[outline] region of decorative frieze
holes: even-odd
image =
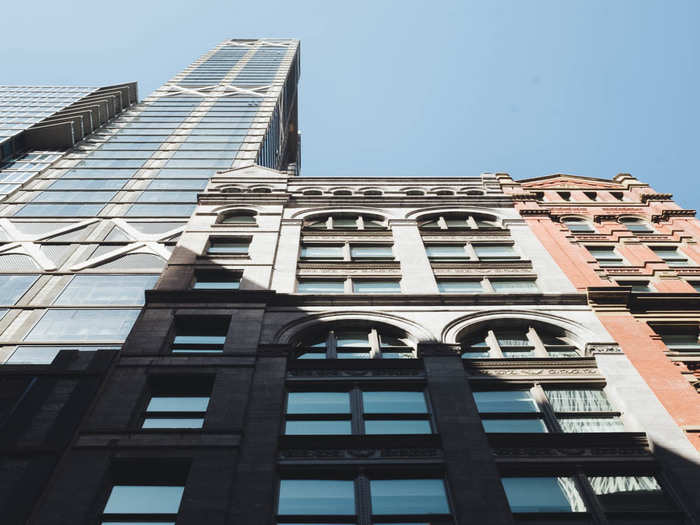
[[[598,354],[623,354],[622,350],[617,343],[587,343],[585,349],[585,355],[590,356]]]
[[[404,447],[400,448],[334,448],[328,449],[324,448],[304,449],[283,449],[278,452],[278,460],[302,460],[306,459],[318,461],[319,460],[359,460],[364,461],[371,460],[404,459],[442,459],[443,453],[441,449],[436,447]]]

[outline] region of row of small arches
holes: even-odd
[[[417,188],[400,189],[399,192],[407,196],[416,196],[435,195],[439,196],[462,195],[479,196],[484,194],[483,190],[463,188],[458,190],[443,188],[435,188],[428,190]],[[305,196],[320,196],[324,195],[343,196],[361,195],[366,196],[383,196],[386,191],[375,188],[361,189],[356,191],[348,188],[340,188],[331,190],[313,189],[304,189],[299,192]],[[237,186],[225,186],[219,190],[224,193],[245,193],[243,192],[262,194],[268,194],[273,192],[273,188],[262,186],[244,188]]]

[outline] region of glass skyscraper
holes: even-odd
[[[228,40],[216,46],[144,100],[97,129],[84,129],[91,123],[81,120],[81,142],[64,152],[34,151],[32,142],[16,140],[13,149],[19,157],[1,169],[6,195],[0,209],[0,287],[5,315],[0,322],[0,361],[12,364],[50,362],[61,348],[118,348],[138,315],[144,290],[152,287],[163,269],[182,230],[196,207],[197,195],[217,171],[254,163],[295,174],[299,171],[296,94],[299,72],[299,43],[294,40]],[[93,88],[6,88],[0,90],[3,106],[0,130],[9,140],[22,131],[50,119],[67,122],[97,90]]]

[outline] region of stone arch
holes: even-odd
[[[473,313],[454,320],[447,324],[441,333],[441,341],[448,344],[457,344],[464,335],[468,332],[476,331],[491,322],[512,319],[531,321],[543,325],[547,325],[564,330],[576,343],[582,350],[587,343],[595,340],[595,333],[587,327],[579,323],[563,317],[542,312],[523,310],[493,310],[491,311]]]
[[[396,218],[383,211],[379,211],[375,208],[355,206],[349,207],[336,207],[326,207],[310,209],[303,209],[293,214],[291,218],[302,219],[306,219],[311,218],[317,215],[342,214],[351,214],[356,213],[359,215],[376,215],[385,219]]]
[[[383,324],[403,331],[416,342],[433,342],[438,339],[426,329],[414,322],[395,315],[381,312],[343,311],[328,312],[304,316],[289,323],[278,330],[273,337],[273,344],[288,344],[301,334],[319,327],[323,323],[333,326],[346,322],[355,322],[360,321],[370,323]]]

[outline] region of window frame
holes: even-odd
[[[476,406],[482,421],[502,421],[506,420],[521,421],[526,420],[530,421],[535,420],[539,421],[543,427],[543,432],[536,433],[566,434],[584,434],[592,432],[567,431],[562,421],[570,421],[580,419],[597,419],[603,421],[612,421],[623,426],[622,430],[610,430],[609,433],[624,432],[629,432],[626,428],[624,413],[612,404],[605,390],[606,386],[600,383],[591,383],[571,382],[566,384],[537,382],[527,385],[501,385],[491,388],[487,384],[479,390],[474,390],[474,395],[478,392],[527,392],[533,403],[535,410],[529,411],[482,411]],[[610,406],[610,410],[591,411],[562,411],[556,409],[547,393],[556,390],[573,390],[600,391]],[[478,396],[473,396],[476,403]],[[515,431],[506,433],[523,433]],[[488,433],[484,425],[484,432]]]
[[[564,359],[584,357],[583,352],[566,332],[561,335],[556,335],[563,330],[557,327],[542,326],[536,323],[524,322],[528,320],[516,319],[502,319],[498,322],[461,337],[460,343],[462,359],[520,359],[527,358]],[[528,345],[502,345],[499,340],[498,332],[524,332]],[[508,350],[509,348],[531,348],[530,355],[519,357],[507,356],[505,352],[518,352],[518,350]],[[543,337],[544,335],[562,339],[565,344],[557,344],[547,343]],[[552,355],[552,351],[556,351],[558,347],[564,352],[574,353],[578,355],[564,356]],[[483,343],[469,344],[471,340],[476,342],[478,334],[485,334]],[[503,321],[517,321],[519,326],[507,328]],[[483,352],[468,352],[467,348],[475,347],[484,348]],[[478,357],[468,357],[468,353],[486,353],[489,355]]]
[[[339,353],[368,353],[368,359],[402,359],[393,357],[384,357],[383,354],[408,354],[412,356],[407,358],[417,358],[417,349],[415,344],[408,335],[392,328],[381,326],[354,326],[350,324],[346,326],[331,327],[327,331],[319,333],[321,337],[314,337],[314,334],[306,334],[304,339],[297,341],[295,352],[296,359],[310,359],[314,357],[300,357],[307,354],[322,354],[321,359],[347,359],[338,357],[338,348],[366,348],[366,351],[359,352],[345,351]],[[338,344],[339,334],[356,333],[367,333],[367,346],[344,347]],[[403,345],[386,345],[382,343],[382,338],[392,338],[401,341]],[[311,340],[322,341],[313,345],[307,343]],[[324,348],[324,351],[313,351],[312,348]]]
[[[430,402],[429,393],[425,385],[421,386],[387,388],[387,385],[373,385],[368,383],[363,385],[354,384],[344,387],[339,385],[333,390],[326,389],[322,390],[298,387],[294,388],[288,388],[285,397],[283,412],[284,418],[281,431],[283,436],[309,436],[332,435],[362,436],[393,435],[429,436],[437,433],[435,421]],[[305,394],[314,393],[323,394],[332,392],[336,393],[346,393],[348,397],[348,412],[340,412],[296,413],[289,413],[290,396],[294,394]],[[425,406],[425,411],[415,412],[404,412],[399,410],[391,412],[378,412],[366,411],[365,404],[365,393],[383,392],[420,393]],[[346,421],[350,423],[349,432],[341,434],[325,433],[315,433],[303,434],[287,432],[287,423],[296,421],[301,422],[336,421]],[[429,432],[416,432],[406,433],[398,432],[387,434],[367,431],[367,423],[373,421],[396,421],[427,422]]]
[[[210,257],[217,257],[250,258],[250,247],[252,243],[252,237],[220,236],[210,236],[207,242],[204,255]],[[212,247],[216,247],[217,243],[221,245],[246,245],[245,251],[233,251],[212,252]]]

